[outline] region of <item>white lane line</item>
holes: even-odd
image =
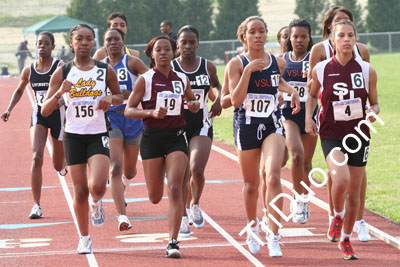
[[[73,202],[72,197],[65,179],[66,178],[62,176],[57,172],[56,172],[58,176],[62,188],[71,214],[73,218],[76,229],[78,234],[78,238],[80,238],[80,233],[75,213],[73,207]],[[98,267],[98,265],[95,257],[93,253],[89,254],[85,254],[90,267]],[[35,103],[33,99],[33,97],[28,86],[25,89],[26,91],[33,108],[34,108],[36,104]],[[52,157],[52,147],[49,141],[50,136],[46,141],[46,146],[49,152],[51,159]]]
[[[368,228],[368,232],[386,243],[400,250],[400,241],[396,239],[396,238],[377,228],[367,223]],[[213,144],[212,147],[213,150],[237,162],[238,162],[238,157],[230,152],[227,151]],[[311,202],[324,210],[329,211],[329,204],[313,196],[311,199]],[[291,190],[293,187],[292,183],[288,181],[281,178],[281,183],[286,187]]]

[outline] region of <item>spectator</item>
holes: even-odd
[[[18,47],[17,53],[15,54],[17,58],[19,71],[19,74],[21,74],[23,69],[24,69],[24,66],[26,58],[28,55],[32,58],[33,58],[27,46],[28,42],[26,39],[25,41],[21,42]]]
[[[65,45],[64,47],[63,45],[58,54],[58,59],[59,59],[64,62],[67,63],[65,62],[69,61],[69,52],[65,49]]]
[[[165,20],[161,22],[160,26],[160,30],[163,34],[167,35],[171,38],[176,41],[177,39],[177,35],[173,32],[172,31],[172,23],[170,21],[166,20]]]

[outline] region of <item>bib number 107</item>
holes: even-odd
[[[251,102],[251,111],[254,112],[263,113],[267,113],[268,107],[270,105],[270,101],[265,99],[252,99]]]

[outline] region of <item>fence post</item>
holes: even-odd
[[[392,41],[391,38],[392,40],[391,36],[391,32],[388,33],[389,47],[389,53],[392,53]]]

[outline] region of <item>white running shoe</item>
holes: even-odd
[[[86,236],[81,236],[80,239],[78,246],[77,252],[80,254],[88,254],[92,253],[92,241],[90,235]]]
[[[180,228],[179,233],[179,237],[183,238],[187,238],[190,237],[190,226],[188,216],[183,216],[182,219]]]
[[[247,231],[247,235],[246,242],[251,253],[256,254],[260,251],[261,244],[260,243],[250,232],[251,232],[257,236],[258,237],[260,237],[259,232],[259,222],[257,218],[257,224],[254,228],[252,227]]]
[[[124,231],[128,230],[132,228],[132,226],[127,216],[125,215],[119,215],[118,218],[119,225],[118,226],[119,231]]]
[[[193,226],[194,224],[195,228],[200,229],[198,228],[203,228],[204,224],[204,219],[202,215],[202,212],[199,206],[200,205],[192,205],[190,211],[191,209],[191,215],[193,222]]]
[[[359,241],[363,242],[367,242],[372,239],[368,232],[367,227],[365,220],[361,219],[363,220],[359,220],[361,221],[355,223],[354,226],[353,230],[356,232],[357,232]]]
[[[261,230],[264,232],[268,234],[269,223],[268,218],[267,216],[264,216],[262,217]]]
[[[268,242],[269,256],[272,257],[282,257],[282,252],[280,246],[279,239],[280,241],[280,235],[273,235],[268,238]]]
[[[32,208],[31,212],[29,216],[30,219],[39,219],[43,217],[41,216],[43,216],[41,207],[37,204],[35,203]]]
[[[102,226],[105,220],[105,216],[104,211],[102,204],[102,200],[100,200],[96,203],[94,203],[91,194],[89,197],[89,205],[91,214],[91,218],[92,224],[96,227],[98,227]]]
[[[305,203],[298,199],[296,199],[296,208],[294,209],[295,213],[292,220],[294,221],[292,222],[304,224],[307,221],[305,217],[306,217],[304,213],[305,210],[304,205]]]
[[[310,209],[311,211],[310,205],[310,201],[303,203],[304,213],[305,218],[305,222],[303,223],[305,223],[309,220],[310,216]]]

